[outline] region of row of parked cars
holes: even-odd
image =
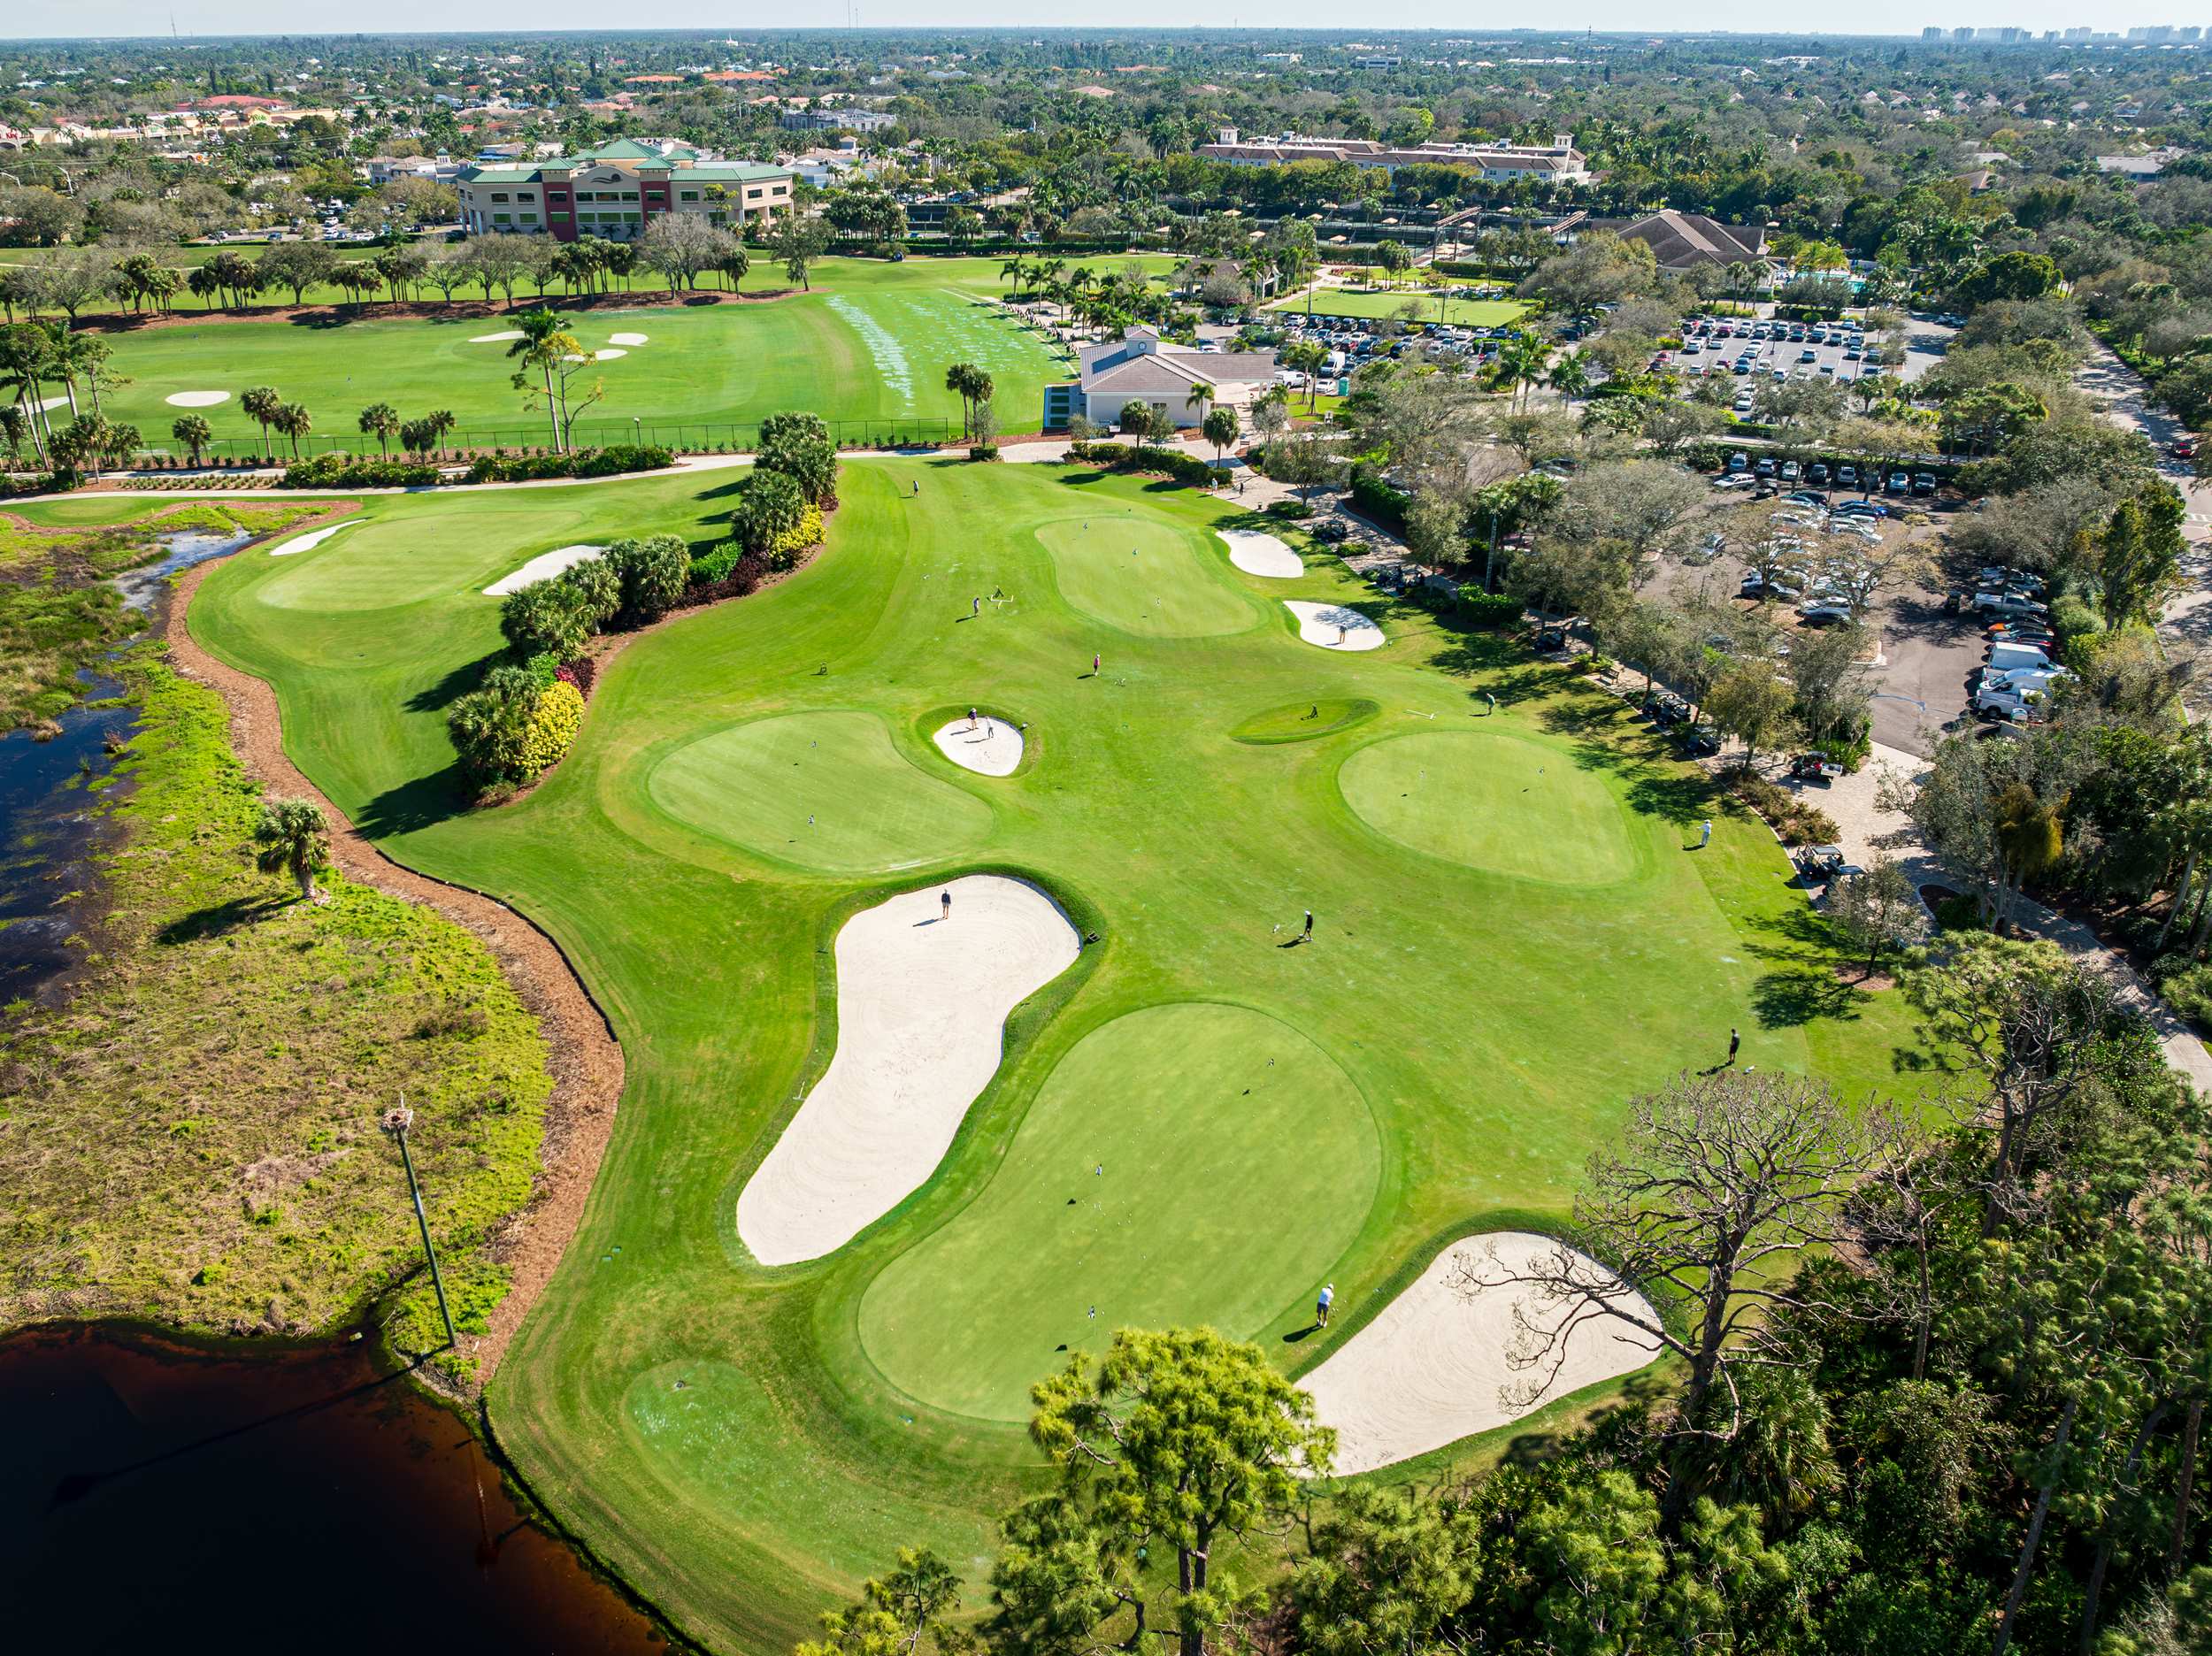
[[[1978,571],[1973,588],[1955,588],[1945,604],[1947,610],[1972,613],[1984,621],[1986,640],[1984,665],[1969,679],[1976,717],[2016,724],[2039,721],[2043,702],[2070,673],[2051,658],[2057,640],[2049,622],[2044,580],[2031,572],[2003,566],[1986,566]]]
[[[1784,483],[1803,482],[1815,487],[1864,488],[1870,493],[1878,487],[1890,495],[1924,497],[1935,495],[1940,485],[1932,472],[1909,472],[1901,469],[1892,470],[1885,479],[1878,472],[1870,472],[1863,478],[1855,465],[1847,463],[1832,469],[1824,463],[1805,464],[1763,455],[1755,462],[1746,451],[1731,454],[1723,471],[1715,479],[1717,487],[1746,487],[1734,479],[1775,479]]]

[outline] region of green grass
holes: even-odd
[[[1324,288],[1309,297],[1302,295],[1282,301],[1270,308],[1283,312],[1369,319],[1396,316],[1409,301],[1420,306],[1417,320],[1425,323],[1443,322],[1458,326],[1493,327],[1511,325],[1528,308],[1518,301],[1440,299],[1432,291],[1417,288],[1362,289]]]
[[[1384,605],[1385,648],[1343,657],[1300,644],[1277,600],[1376,601],[1331,558],[1289,583],[1239,573],[1210,531],[1240,521],[1233,505],[1153,481],[1047,467],[872,459],[847,465],[824,554],[784,581],[636,639],[600,679],[576,750],[541,786],[495,812],[458,807],[442,712],[497,650],[496,605],[475,589],[549,545],[667,530],[696,540],[716,533],[730,490],[708,474],[565,489],[370,499],[364,510],[410,549],[377,578],[346,571],[367,527],[290,559],[239,558],[207,580],[190,617],[204,643],[276,685],[291,753],[396,857],[511,900],[560,940],[624,1039],[626,1092],[579,1238],[488,1392],[492,1427],[549,1505],[680,1623],[721,1647],[778,1652],[896,1545],[925,1545],[979,1570],[995,1514],[1039,1476],[1018,1419],[1020,1391],[1120,1319],[1212,1321],[1302,1369],[1333,1347],[1290,1343],[1321,1277],[1356,1307],[1451,1234],[1564,1216],[1589,1152],[1616,1131],[1630,1096],[1717,1057],[1732,1023],[1760,1068],[1822,1074],[1854,1095],[1888,1085],[1910,1022],[1896,1000],[1842,985],[1778,845],[1611,701],[1488,633],[1458,632],[1412,603]],[[827,1062],[836,1040],[832,944],[844,918],[896,890],[991,868],[1041,880],[1099,940],[1008,1021],[1004,1062],[929,1183],[846,1248],[815,1264],[763,1271],[735,1238],[735,1197]],[[932,723],[979,701],[1028,722],[1035,761],[1006,779],[959,772],[928,746]],[[1243,740],[1284,732],[1319,702],[1326,740]],[[1428,1458],[1438,1476],[1497,1450],[1478,1442]],[[1311,946],[1280,947],[1310,905],[1318,919]],[[1682,849],[1708,815],[1712,847]]]
[[[1380,714],[1380,704],[1365,698],[1333,697],[1325,701],[1296,702],[1256,713],[1240,722],[1229,732],[1233,740],[1248,744],[1265,745],[1315,740],[1366,722]]]
[[[579,425],[603,440],[628,440],[634,418],[663,440],[695,447],[740,437],[734,427],[786,409],[807,409],[832,420],[879,424],[958,421],[960,401],[942,385],[948,366],[964,359],[992,373],[1002,430],[1036,431],[1041,418],[1043,385],[1073,374],[1056,344],[989,301],[1006,294],[995,260],[949,258],[886,263],[826,259],[813,272],[813,290],[757,303],[569,311],[583,347],[626,350],[595,371],[606,394]],[[374,449],[355,429],[357,412],[375,402],[391,402],[407,418],[438,408],[453,411],[460,429],[517,445],[549,441],[547,417],[528,412],[503,342],[473,342],[513,326],[506,314],[385,319],[373,304],[342,319],[190,323],[107,334],[117,369],[133,380],[104,397],[109,417],[137,425],[149,445],[170,445],[170,425],[186,411],[201,413],[221,439],[260,439],[237,399],[247,387],[266,384],[311,411],[317,432]],[[229,391],[230,402],[191,411],[166,403],[167,396],[188,391]],[[741,285],[757,294],[786,287],[780,268],[763,260]],[[647,334],[645,345],[611,347],[614,333]]]
[[[125,840],[105,869],[106,922],[84,945],[88,968],[65,1007],[0,1016],[0,1247],[16,1265],[0,1290],[0,1328],[52,1315],[142,1317],[223,1335],[327,1331],[403,1280],[395,1337],[405,1349],[428,1350],[441,1338],[399,1166],[375,1119],[403,1094],[417,1112],[411,1144],[459,1323],[480,1333],[510,1278],[489,1244],[530,1195],[550,1086],[543,1036],[480,940],[430,910],[327,875],[326,906],[301,904],[288,878],[259,875],[243,855],[262,796],[229,749],[222,701],[138,651],[117,667],[144,715],[120,768],[133,788],[96,789],[87,809],[119,810]]]

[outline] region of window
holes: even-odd
[[[491,198],[495,203],[508,203],[510,197],[506,193],[495,193]]]
[[[746,200],[752,201],[760,199],[763,194],[762,189],[753,188],[746,192]]]
[[[699,192],[695,190],[684,190],[680,193],[680,199],[686,202],[697,202],[700,198]]]
[[[508,225],[511,221],[511,213],[504,211],[497,211],[492,215],[494,222],[498,225]]]
[[[552,209],[549,213],[550,218],[556,221],[566,222],[572,218],[568,211],[558,209]]]
[[[517,192],[515,199],[518,203],[531,203],[535,202],[536,197],[534,192]]]

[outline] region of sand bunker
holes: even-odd
[[[509,341],[523,338],[523,331],[517,329],[508,329],[470,337],[469,342],[483,343]]]
[[[1000,1066],[1004,1018],[1016,1005],[1067,969],[1079,955],[1079,934],[1056,903],[1034,886],[1002,876],[968,876],[894,897],[850,918],[836,939],[838,1044],[828,1069],[740,1195],[736,1213],[739,1237],[761,1263],[778,1266],[817,1258],[836,1250],[926,1182],[950,1146],[968,1109]],[[941,893],[953,899],[949,917],[941,917]]]
[[[1340,606],[1285,600],[1286,605],[1300,621],[1300,636],[1307,642],[1325,648],[1367,651],[1379,647],[1386,641],[1384,633],[1377,623],[1358,611]]]
[[[603,361],[623,357],[627,355],[627,351],[618,349],[601,349],[588,353],[569,353],[565,359],[571,362]]]
[[[228,391],[187,391],[170,395],[164,400],[170,405],[186,408],[196,408],[214,406],[228,401],[231,395]]]
[[[645,345],[649,341],[649,335],[642,333],[630,332],[616,332],[610,334],[610,342],[615,346],[633,347]]]
[[[605,549],[603,546],[593,544],[574,544],[537,556],[507,576],[483,589],[485,594],[503,597],[541,580],[549,579],[578,563],[600,556]]]
[[[1238,569],[1257,576],[1279,579],[1292,579],[1304,574],[1302,562],[1295,551],[1276,535],[1259,532],[1225,530],[1218,533],[1228,546],[1232,562]]]
[[[1549,1371],[1541,1366],[1516,1373],[1506,1356],[1521,1334],[1513,1308],[1523,1304],[1531,1321],[1553,1327],[1571,1307],[1545,1300],[1536,1288],[1511,1283],[1467,1294],[1454,1281],[1457,1264],[1492,1280],[1525,1269],[1558,1246],[1555,1239],[1530,1233],[1499,1232],[1473,1236],[1446,1246],[1417,1280],[1300,1383],[1314,1398],[1319,1419],[1339,1431],[1335,1472],[1347,1476],[1392,1464],[1520,1417],[1555,1398],[1644,1367],[1657,1354],[1629,1325],[1613,1318],[1587,1318],[1571,1335],[1565,1362],[1541,1398],[1526,1403],[1500,1393]],[[1594,1274],[1604,1269],[1583,1258]]]
[[[271,550],[271,556],[284,556],[309,551],[344,529],[351,527],[361,519],[355,518],[326,526],[285,541]]]
[[[1020,730],[1006,721],[981,715],[973,727],[964,716],[936,731],[933,739],[938,748],[956,764],[981,774],[1002,777],[1012,774],[1024,754],[1024,738]]]

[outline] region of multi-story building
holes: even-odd
[[[1585,157],[1574,148],[1571,134],[1556,134],[1550,145],[1427,143],[1416,146],[1391,146],[1368,140],[1312,138],[1293,134],[1241,139],[1236,128],[1224,127],[1217,142],[1198,146],[1198,155],[1243,165],[1278,165],[1302,160],[1349,163],[1356,166],[1394,172],[1399,167],[1418,165],[1467,166],[1489,180],[1509,181],[1523,178],[1561,183],[1586,181],[1591,176]]]
[[[779,126],[787,130],[803,132],[833,132],[848,131],[863,134],[880,132],[896,124],[899,117],[887,112],[849,106],[816,104],[806,108],[784,110],[778,117]]]
[[[625,139],[581,154],[516,165],[468,167],[456,180],[462,226],[471,234],[545,234],[566,242],[588,234],[621,242],[637,239],[655,217],[691,212],[728,229],[787,213],[792,207],[793,171],[787,167],[718,160],[680,145],[653,146]]]

